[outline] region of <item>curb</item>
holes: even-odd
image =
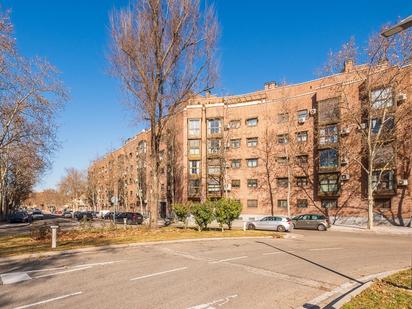
[[[409,269],[409,267],[405,268],[378,273],[365,276],[357,279],[357,281],[364,282],[361,284],[355,283],[350,281],[346,282],[332,290],[320,295],[313,299],[306,302],[305,305],[299,307],[296,309],[320,309],[318,308],[336,309],[340,308],[354,297],[358,295],[368,288],[373,284],[376,279],[381,279],[403,270]]]
[[[30,254],[26,254],[2,258],[0,258],[0,263],[4,263],[22,260],[27,259],[27,260],[34,259],[50,257],[55,256],[62,256],[79,253],[90,252],[95,252],[104,251],[110,249],[114,249],[134,247],[144,246],[151,245],[157,245],[178,243],[195,242],[204,241],[227,240],[257,239],[273,239],[273,236],[248,236],[246,237],[226,237],[204,238],[183,239],[158,241],[142,242],[123,244],[118,244],[101,246],[89,247],[60,251],[49,251],[38,253]]]
[[[408,269],[409,268],[404,268],[402,269],[389,271],[378,274],[362,285],[355,289],[350,293],[346,295],[333,305],[333,307],[337,308],[341,308],[344,304],[348,303],[351,299],[355,297],[371,286],[375,281],[377,279],[381,279],[391,275],[398,272]]]

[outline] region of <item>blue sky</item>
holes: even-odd
[[[108,16],[111,9],[123,7],[130,2],[125,0],[38,0],[34,1],[20,0],[2,0],[2,7],[12,9],[12,20],[15,26],[18,47],[22,53],[28,56],[38,55],[46,58],[62,72],[62,78],[72,97],[59,117],[58,137],[62,147],[54,155],[52,168],[38,185],[37,190],[55,186],[67,167],[86,169],[91,160],[113,148],[121,145],[121,141],[133,135],[143,128],[143,124],[136,124],[122,102],[123,98],[118,82],[108,75],[109,66],[106,59],[109,39]],[[316,71],[325,62],[328,51],[337,49],[353,35],[359,44],[365,43],[369,34],[378,31],[381,25],[392,22],[412,14],[412,1],[399,0],[385,1],[290,1],[256,0],[252,1],[226,0],[216,0],[216,6],[221,28],[221,37],[219,46],[220,60],[220,79],[218,92],[226,95],[243,93],[261,89],[266,81],[285,81],[289,83],[301,82],[316,77]]]

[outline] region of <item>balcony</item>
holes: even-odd
[[[189,188],[188,193],[189,198],[200,198],[201,194],[201,188],[199,187],[191,187],[193,188]]]

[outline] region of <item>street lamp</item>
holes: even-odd
[[[392,36],[402,31],[403,31],[412,26],[412,15],[400,21],[399,23],[388,29],[387,29],[381,33],[381,35],[387,38]]]

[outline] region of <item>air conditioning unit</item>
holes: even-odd
[[[348,135],[350,132],[350,128],[348,127],[343,127],[341,130],[341,135]]]
[[[232,187],[230,183],[229,184],[225,184],[224,186],[224,190],[227,191],[231,191]]]
[[[408,184],[408,179],[402,179],[398,181],[398,186],[407,186]]]
[[[342,174],[341,176],[341,180],[344,181],[349,180],[350,179],[350,175],[348,174]]]
[[[306,122],[306,118],[304,117],[299,117],[298,120],[299,125],[300,124],[304,124]]]
[[[344,157],[341,159],[341,165],[347,165],[349,162],[348,158]]]
[[[399,93],[397,97],[397,103],[400,104],[406,101],[407,97],[408,96],[404,93]]]
[[[316,114],[317,110],[314,108],[309,110],[309,114],[313,116],[314,115]]]

